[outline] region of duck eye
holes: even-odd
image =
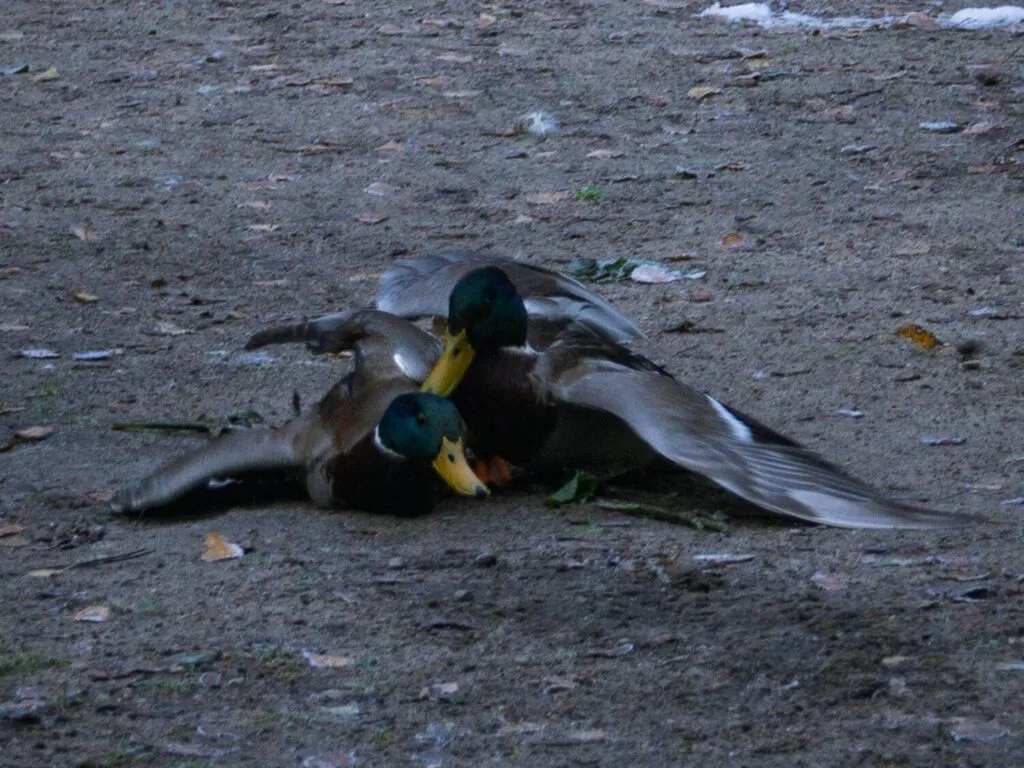
[[[421,426],[425,425],[427,421],[426,415],[422,412],[418,412],[415,418],[416,422]]]

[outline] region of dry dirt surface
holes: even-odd
[[[1021,557],[1024,480],[1024,266],[1024,54],[1019,30],[934,30],[925,18],[882,29],[777,30],[698,17],[700,2],[373,3],[369,2],[5,2],[0,24],[0,347],[0,766],[34,766],[1007,766],[1024,764],[1024,562]],[[728,520],[727,532],[704,531],[584,505],[549,509],[542,489],[503,493],[486,502],[448,500],[420,519],[320,511],[301,498],[220,501],[194,513],[119,517],[106,510],[110,493],[202,439],[193,434],[111,429],[117,421],[284,422],[295,392],[311,404],[346,370],[346,360],[312,358],[300,347],[243,355],[246,337],[261,326],[367,303],[392,260],[453,246],[559,267],[579,258],[658,260],[705,277],[662,284],[617,281],[596,286],[651,334],[649,354],[682,378],[723,398],[897,496],[984,518],[967,530],[925,533],[840,531],[762,519],[720,494],[701,510]],[[827,16],[912,12],[850,1],[791,9]],[[204,537],[214,531],[245,549],[242,558],[203,562]],[[559,128],[543,138],[516,127],[534,110],[551,114]],[[896,331],[916,322],[944,342],[928,350]],[[691,509],[687,489],[658,488],[660,502]]]

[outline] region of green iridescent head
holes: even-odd
[[[527,331],[527,313],[522,297],[505,272],[494,266],[486,266],[467,273],[455,285],[450,295],[447,327],[450,334],[456,336],[464,330],[468,341],[474,351],[482,352],[510,346],[521,347],[526,343]]]
[[[462,421],[459,412],[450,401],[432,394],[418,392],[400,395],[390,403],[377,427],[375,437],[385,453],[395,454],[409,460],[430,462],[437,473],[454,491],[462,495],[480,497],[488,495],[487,487],[476,477],[465,459]]]

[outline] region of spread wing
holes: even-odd
[[[505,271],[523,298],[530,318],[579,321],[600,329],[617,341],[645,338],[643,332],[609,302],[574,279],[545,268],[509,259],[489,258],[466,252],[450,251],[397,262],[382,278],[376,301],[377,309],[406,317],[447,316],[449,296],[457,281],[469,271],[482,266],[493,265]]]
[[[837,468],[809,450],[709,396],[692,389],[662,373],[604,359],[584,358],[563,370],[548,384],[551,396],[562,402],[604,411],[617,416],[658,453],[678,465],[703,474],[730,491],[766,510],[812,522],[848,528],[936,528],[960,526],[973,521],[971,517],[916,508],[885,498],[879,491]]]
[[[441,341],[402,317],[372,309],[360,309],[328,315],[308,322],[289,325],[272,326],[253,335],[246,344],[246,350],[274,344],[304,342],[315,354],[336,353],[353,349],[356,357],[356,369],[371,377],[384,378],[398,374],[417,382],[423,382],[441,351]]]

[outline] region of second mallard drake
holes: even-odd
[[[848,475],[813,452],[712,397],[686,386],[649,360],[619,345],[606,325],[583,317],[528,317],[527,305],[503,268],[476,263],[450,286],[443,350],[424,380],[423,391],[452,396],[468,425],[478,452],[501,455],[514,463],[530,467],[569,466],[601,470],[642,467],[658,457],[701,474],[759,507],[787,516],[829,525],[860,528],[932,528],[964,525],[970,518],[922,509],[889,500],[871,486]],[[407,315],[436,311],[437,294],[447,286],[435,279],[428,289],[411,279],[398,280],[392,274],[383,279],[385,291],[390,285],[389,308]],[[330,317],[306,324],[256,335],[251,345],[304,338],[322,351],[337,351],[347,344]],[[423,358],[403,353],[403,368],[416,380],[431,361],[429,351]],[[409,272],[408,262],[398,264],[397,273]],[[414,273],[430,272],[428,256],[428,266],[419,265]]]
[[[291,470],[302,475],[311,498],[322,507],[340,503],[369,510],[403,514],[418,514],[429,510],[436,500],[440,477],[457,494],[480,497],[488,493],[464,459],[462,421],[454,404],[438,396],[417,392],[405,369],[396,365],[393,326],[408,325],[398,318],[371,310],[350,314],[348,327],[349,345],[356,348],[356,369],[328,392],[318,406],[297,417],[280,429],[262,428],[226,433],[176,460],[131,487],[121,490],[111,503],[116,511],[135,511],[165,505],[217,478],[237,477],[247,473]],[[412,337],[414,355],[425,358],[437,353],[434,339]]]

